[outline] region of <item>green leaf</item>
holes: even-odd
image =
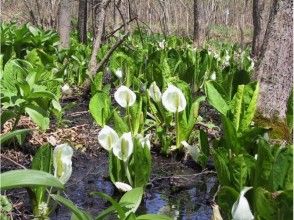
[[[234,186],[235,189],[237,189],[237,191],[241,191],[246,185],[249,172],[249,168],[246,163],[244,157],[244,155],[240,154],[239,154],[231,160],[230,159],[229,168],[231,172],[231,181]]]
[[[32,170],[27,169],[25,170],[16,170],[10,171],[0,174],[0,183],[1,181],[0,188],[3,190],[26,187],[36,186],[40,186],[55,187],[59,189],[63,189],[64,187],[62,183],[56,178],[52,175],[48,173],[42,171]]]
[[[223,219],[231,219],[231,210],[233,205],[238,198],[240,193],[233,188],[229,186],[222,186],[219,191],[217,195],[217,203],[220,207],[222,211],[222,215]]]
[[[143,187],[136,187],[138,188],[133,188],[132,190],[125,193],[122,197],[119,202],[119,204],[126,204],[126,208],[128,209],[128,212],[126,212],[126,216],[127,215],[132,212],[135,213],[139,206],[141,202],[143,194]]]
[[[110,96],[107,94],[103,92],[97,92],[90,100],[89,106],[89,110],[92,116],[95,120],[98,125],[103,127],[105,125],[109,118],[111,114],[111,110],[110,112],[111,107],[111,103]]]
[[[55,195],[51,194],[50,196],[56,201],[62,204],[68,208],[75,216],[74,218],[76,219],[83,220],[91,220],[92,218],[89,214],[81,210],[71,201],[59,195]]]
[[[49,125],[50,121],[48,116],[47,118],[47,114],[42,108],[35,106],[31,105],[25,108],[26,113],[29,115],[33,122],[37,124],[42,130],[45,130],[49,128]]]
[[[233,124],[230,120],[230,119],[222,115],[221,116],[224,132],[224,136],[227,150],[228,149],[230,149],[234,152],[237,152],[239,149],[239,145],[237,135],[237,133]]]
[[[131,169],[134,173],[134,182],[133,186],[135,187],[139,187],[144,186],[148,183],[150,177],[151,171],[152,159],[151,155],[150,150],[148,147],[144,146],[143,147],[139,141],[140,140],[135,139],[134,144],[134,148],[132,164]]]
[[[138,98],[140,99],[130,108],[130,112],[132,127],[133,134],[137,134],[139,132],[140,126],[144,124],[144,120],[142,110],[142,98]]]
[[[254,200],[253,198],[254,204],[254,209],[256,214],[255,215],[260,218],[263,219],[270,220],[274,220],[277,219],[273,217],[275,212],[275,208],[274,201],[273,201],[271,193],[267,191],[261,187],[257,187],[259,188],[254,189]]]
[[[23,129],[19,130],[16,130],[5,134],[0,136],[0,143],[1,145],[6,142],[6,141],[11,139],[19,135],[27,133],[27,132],[33,130],[31,129]]]
[[[127,124],[115,110],[113,116],[114,123],[115,129],[115,131],[119,134],[117,135],[122,135],[124,133],[129,131],[128,125]]]
[[[293,149],[292,145],[279,150],[278,151],[274,159],[274,162],[272,170],[271,179],[273,179],[269,182],[272,182],[272,190],[276,191],[281,190],[292,190],[293,188],[293,182],[292,184],[293,178]]]
[[[48,144],[47,144],[40,147],[39,147],[37,152],[33,158],[31,168],[34,170],[38,170],[46,172],[52,174],[53,164],[52,160],[53,158],[53,151],[52,147]],[[38,204],[40,204],[40,202],[45,201],[46,197],[45,198],[46,188],[41,186],[34,189],[35,193]]]
[[[143,214],[145,215],[141,215],[136,218],[138,220],[156,220],[154,219],[159,220],[169,220],[173,219],[169,217],[164,215],[154,214]]]
[[[244,85],[240,85],[232,101],[232,106],[233,120],[234,126],[238,132],[240,122],[242,115],[243,112],[241,111],[244,109],[242,109],[244,90]]]
[[[240,126],[240,130],[242,131],[247,130],[251,123],[254,117],[257,105],[258,98],[259,92],[259,82],[253,82],[255,83],[251,83],[245,86],[244,97],[244,101],[245,107],[244,112],[244,116],[242,119]]]
[[[11,212],[13,208],[12,204],[11,203],[7,197],[7,196],[0,195],[0,208],[1,212],[0,213],[0,218],[2,213],[3,215],[3,212]]]
[[[274,162],[274,158],[271,153],[271,148],[269,144],[264,140],[260,138],[258,145],[258,155],[256,163],[256,167],[254,181],[254,187],[262,186],[266,189],[270,190],[272,184],[269,182]]]
[[[205,132],[201,129],[200,130],[199,136],[201,151],[208,157],[209,155],[209,146],[207,133]]]
[[[1,114],[0,118],[1,126],[0,124],[1,128],[7,120],[8,122],[8,120],[16,117],[16,114],[12,111],[8,110],[4,110]]]
[[[60,104],[57,100],[53,99],[51,102],[54,109],[58,111],[59,112],[61,112],[62,108]]]
[[[219,148],[220,149],[212,150],[212,155],[214,160],[215,166],[217,173],[218,179],[221,185],[231,185],[230,178],[230,173],[227,163],[228,165],[227,156],[225,155],[225,151]]]
[[[100,192],[92,192],[91,195],[97,195],[104,199],[105,199],[111,203],[112,205],[116,210],[117,211],[120,218],[120,219],[124,219],[125,217],[125,213],[121,205],[121,204],[118,203],[112,198],[108,195],[104,193]]]
[[[220,92],[221,90],[220,86],[215,82],[211,81],[207,81],[205,84],[205,89],[208,101],[215,109],[221,113],[221,114],[226,115],[230,108],[225,99],[223,93]]]

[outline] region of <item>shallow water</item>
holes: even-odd
[[[170,158],[164,158],[160,156],[154,156],[153,172],[151,178],[151,183],[146,190],[141,204],[138,210],[137,214],[154,213],[158,213],[168,215],[174,219],[183,220],[201,220],[210,219],[212,210],[210,204],[213,196],[216,190],[216,176],[212,174],[195,175],[196,171],[194,169],[184,166],[180,161],[174,161]],[[88,194],[91,192],[98,191],[103,192],[115,198],[119,199],[121,195],[118,194],[113,185],[107,178],[108,174],[107,160],[107,156],[105,152],[99,152],[99,157],[90,157],[83,155],[76,157],[74,164],[73,175],[66,189],[65,195],[73,201],[77,206],[86,210],[95,216],[101,211],[109,206],[108,202],[98,197],[93,197]],[[51,217],[57,220],[70,219],[70,214],[66,209],[62,207]],[[109,219],[116,219],[114,217]]]

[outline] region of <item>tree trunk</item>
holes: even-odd
[[[273,0],[269,19],[266,31],[264,36],[264,40],[257,63],[254,78],[260,81],[260,93],[258,105],[258,112],[262,118],[283,122],[286,116],[287,102],[292,88],[293,78],[292,80],[293,66],[293,39],[292,27],[293,23],[292,16],[292,12],[293,2],[290,0]]]
[[[79,41],[82,43],[86,43],[87,39],[87,0],[79,0],[78,18],[78,33]]]
[[[70,43],[70,28],[71,24],[70,11],[70,0],[63,0],[60,2],[59,15],[58,21],[59,23],[58,27],[60,38],[60,43],[59,47],[62,48],[68,48]]]
[[[253,14],[252,12],[253,18],[253,31],[252,52],[252,57],[256,59],[257,59],[260,54],[262,45],[264,40],[266,29],[269,20],[271,1],[273,0],[253,0]]]
[[[199,19],[199,15],[198,0],[194,0],[193,7],[194,21],[194,25],[193,40],[194,44],[199,45],[200,37],[200,32]]]

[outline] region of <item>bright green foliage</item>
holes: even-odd
[[[206,92],[208,95],[208,101],[221,113],[224,135],[220,140],[216,142],[211,152],[214,160],[219,182],[222,187],[218,194],[218,204],[220,205],[223,215],[227,219],[231,219],[230,212],[238,194],[245,186],[253,186],[248,198],[249,203],[256,219],[285,219],[292,215],[292,196],[293,186],[292,184],[293,170],[292,146],[285,146],[271,145],[261,137],[267,130],[255,127],[252,124],[256,108],[259,89],[259,84],[255,82],[245,85],[239,85],[232,99],[220,92],[218,84],[211,82],[206,82]]]
[[[112,113],[111,110],[111,100],[108,94],[105,93],[101,91],[102,92],[96,92],[96,93],[90,100],[89,106],[89,110],[91,114],[95,120],[98,125],[102,127],[107,123]]]
[[[31,170],[27,169],[28,170],[15,170],[6,172],[1,174],[1,182],[0,186],[2,190],[25,187],[40,186],[55,187],[59,189],[63,189],[63,184],[60,183],[59,180],[50,174],[42,171],[35,170]]]

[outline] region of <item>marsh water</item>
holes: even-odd
[[[184,165],[182,162],[172,158],[167,158],[157,155],[153,155],[153,169],[150,183],[147,187],[141,204],[138,210],[137,214],[150,213],[159,213],[167,215],[174,219],[193,220],[210,219],[212,214],[211,203],[212,199],[217,187],[216,176],[213,172],[206,172],[200,173],[194,168]],[[104,209],[110,206],[108,202],[96,196],[91,196],[90,193],[100,191],[118,199],[121,195],[115,189],[112,183],[108,178],[107,155],[103,150],[96,156],[91,156],[82,154],[75,157],[73,163],[73,174],[66,188],[65,196],[71,199],[77,206],[86,210],[95,216]],[[57,220],[70,219],[70,213],[64,208],[58,208],[52,217]],[[117,219],[113,216],[108,219]]]

